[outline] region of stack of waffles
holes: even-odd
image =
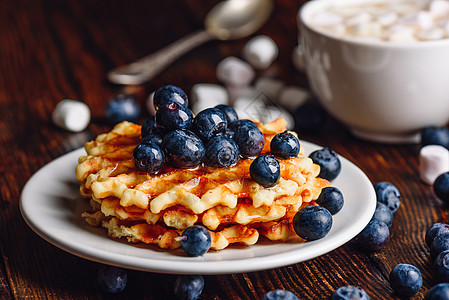
[[[195,224],[203,225],[211,233],[211,249],[219,250],[235,243],[246,245],[255,244],[261,235],[273,241],[287,241],[293,239],[298,239],[292,227],[292,220],[295,214],[302,206],[313,205],[323,188],[329,186],[330,182],[317,177],[321,168],[304,155],[302,147],[298,157],[279,160],[281,168],[281,178],[275,186],[267,188],[250,179],[249,168],[253,158],[240,159],[236,165],[226,168],[217,168],[202,166],[192,169],[178,169],[165,166],[156,173],[145,173],[137,170],[133,162],[133,150],[141,141],[141,126],[125,121],[115,126],[110,132],[99,135],[96,139],[85,144],[86,155],[80,157],[76,169],[76,176],[80,183],[80,190],[83,197],[90,199],[91,209],[81,215],[90,226],[101,226],[107,229],[109,236],[116,238],[126,238],[128,242],[154,244],[162,248],[174,249],[180,247],[179,237],[186,228]],[[280,119],[266,124],[256,123],[265,137],[265,146],[261,153],[269,153],[271,139],[277,134],[286,130],[285,119]]]

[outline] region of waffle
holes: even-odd
[[[211,235],[211,249],[220,250],[231,244],[253,245],[263,236],[274,241],[286,241],[297,237],[292,228],[291,222],[296,212],[302,207],[314,204],[322,189],[331,185],[328,181],[317,177],[321,168],[303,155],[302,147],[298,157],[279,160],[281,169],[281,178],[275,186],[266,188],[253,181],[249,174],[249,167],[253,159],[240,159],[236,165],[226,168],[217,168],[202,166],[192,169],[178,169],[165,166],[155,174],[140,172],[134,167],[132,151],[140,142],[141,126],[126,121],[116,125],[110,132],[99,135],[96,139],[85,144],[86,155],[79,158],[76,170],[76,176],[80,183],[80,194],[90,201],[91,210],[83,213],[82,216],[90,226],[101,226],[107,229],[109,236],[116,238],[124,238],[131,243],[140,243],[153,244],[163,248],[175,249],[181,246],[178,238],[186,228],[195,224],[200,224],[206,227]],[[256,123],[265,136],[265,145],[261,153],[269,153],[271,139],[278,133],[286,130],[286,123],[284,119],[279,119],[267,124]]]

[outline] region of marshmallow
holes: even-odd
[[[279,53],[278,48],[276,44],[270,37],[266,36],[256,36],[247,42],[243,49],[242,55],[252,66],[259,70],[264,69],[270,66],[273,61],[275,60]]]
[[[313,21],[313,23],[319,26],[324,26],[328,27],[335,26],[342,23],[343,19],[342,17],[337,14],[330,12],[325,11],[318,13],[314,16]]]
[[[367,23],[371,21],[372,20],[372,16],[368,13],[366,12],[362,12],[358,14],[347,19],[346,19],[345,23],[347,26],[351,26],[359,24]]]
[[[425,29],[431,28],[434,24],[434,21],[432,17],[429,12],[425,11],[419,11],[419,12],[411,16],[406,17],[398,20],[398,23],[401,24],[412,26],[416,26],[420,28]]]
[[[382,14],[380,14],[377,18],[377,22],[383,26],[389,26],[395,23],[398,19],[398,14],[395,12],[386,12]]]
[[[429,12],[433,18],[437,18],[442,17],[448,14],[449,14],[449,1],[445,0],[432,0],[429,6]]]
[[[54,110],[52,114],[52,119],[55,124],[60,127],[67,130],[74,132],[78,132],[82,131],[88,127],[91,117],[91,113],[89,107],[84,103],[80,101],[68,99],[65,99],[58,103]]]
[[[409,42],[416,41],[416,39],[414,35],[414,29],[406,26],[404,25],[393,25],[395,26],[391,26],[389,30],[385,33],[385,39],[392,42]]]
[[[215,84],[208,84],[204,83],[202,84],[197,84],[192,87],[191,93],[192,103],[193,101],[192,108],[192,113],[196,114],[203,110],[207,108],[213,107],[217,105],[222,104],[229,105],[229,98],[227,90],[223,86]]]
[[[283,87],[284,87],[284,83],[283,81],[267,77],[261,77],[256,80],[256,81],[254,86],[256,90],[261,92],[272,99],[278,99],[279,94]]]
[[[147,110],[151,116],[154,116],[156,114],[156,110],[154,106],[154,96],[155,92],[153,92],[147,97],[146,102],[146,106]]]
[[[287,86],[280,92],[278,100],[279,104],[281,105],[290,111],[293,111],[303,104],[309,99],[311,98],[311,94],[305,89],[299,87],[293,86]]]
[[[224,82],[226,86],[243,87],[248,86],[255,76],[255,73],[252,67],[247,63],[238,58],[234,57],[227,57],[220,62],[217,66],[217,70],[216,71],[218,80]]]
[[[348,26],[347,27],[347,31],[351,34],[357,37],[367,37],[372,38],[370,37],[376,38],[381,36],[382,31],[382,27],[379,23],[373,22],[367,22],[363,23],[360,23]]]
[[[449,151],[445,147],[438,145],[428,145],[421,148],[419,155],[420,177],[426,184],[432,185],[437,177],[441,174],[445,172],[449,171]]]
[[[444,29],[440,28],[428,28],[430,29],[420,31],[417,35],[418,39],[423,40],[435,40],[444,38],[446,34],[446,32]]]

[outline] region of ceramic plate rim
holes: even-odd
[[[358,234],[366,225],[373,215],[376,205],[376,198],[373,186],[366,174],[350,161],[339,155],[342,166],[342,171],[333,184],[341,190],[345,197],[345,205],[339,213],[335,215],[333,227],[328,235],[320,240],[303,243],[264,243],[242,248],[227,248],[223,250],[206,253],[203,257],[189,257],[177,254],[172,251],[159,252],[153,248],[142,248],[111,239],[104,235],[80,225],[81,216],[76,216],[73,209],[56,210],[56,202],[67,196],[57,189],[64,191],[72,189],[69,185],[77,182],[74,174],[74,170],[78,157],[85,154],[84,149],[80,148],[65,154],[42,167],[28,180],[21,193],[19,206],[22,215],[28,225],[42,238],[63,250],[80,257],[98,262],[136,270],[160,273],[183,274],[225,274],[258,271],[291,265],[323,255],[346,243]],[[304,141],[300,142],[308,153],[323,147]],[[77,195],[69,195],[72,205],[82,205],[78,201],[86,201]],[[359,214],[351,218],[350,226],[343,226],[348,219],[346,215],[352,213],[351,208]],[[348,180],[356,180],[355,189],[348,189]],[[69,237],[58,228],[67,228],[74,236]],[[46,176],[53,176],[56,180],[42,184]],[[45,194],[40,190],[44,187],[48,188],[45,193],[50,190],[56,191],[55,194]],[[99,241],[91,238],[99,235],[106,246],[101,246]],[[362,203],[354,202],[354,193],[361,197],[356,201],[362,199]],[[74,167],[66,172],[65,167]],[[353,203],[354,207],[349,207],[348,203]],[[146,256],[155,254],[155,258]],[[238,259],[228,259],[234,256]]]

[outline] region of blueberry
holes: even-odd
[[[203,290],[204,286],[204,280],[203,276],[199,275],[185,275],[183,276],[178,276],[174,284],[174,294],[177,299],[186,300],[195,300],[199,298]]]
[[[180,88],[176,86],[172,85],[167,85],[158,89],[155,93],[153,99],[154,104],[156,111],[162,106],[171,103],[177,103],[188,107],[189,103],[188,98],[185,92]]]
[[[299,106],[293,114],[295,123],[295,130],[298,132],[314,133],[320,130],[323,126],[327,118],[327,114],[323,108],[319,103],[315,102],[308,102],[300,106]]]
[[[280,165],[277,159],[270,155],[260,155],[251,163],[250,168],[250,173],[251,179],[263,186],[268,187],[273,186],[279,181],[280,177]]]
[[[449,280],[449,250],[445,250],[440,253],[436,257],[433,265],[436,277],[441,282],[448,282]]]
[[[389,182],[383,181],[378,183],[374,186],[376,194],[377,200],[377,201],[383,203],[387,205],[393,213],[397,211],[400,205],[401,201],[400,199],[401,197],[400,193],[396,186]]]
[[[189,129],[193,121],[193,114],[189,108],[181,104],[175,103],[168,103],[160,107],[156,113],[155,118],[157,126],[160,129],[164,132],[166,132],[177,129],[185,130]]]
[[[155,144],[161,147],[162,145],[162,141],[163,139],[161,135],[156,133],[151,133],[149,134],[143,138],[142,137],[141,144],[151,143],[150,142]]]
[[[278,157],[286,159],[292,157],[296,157],[299,153],[300,149],[300,145],[298,140],[292,133],[286,132],[276,134],[271,141],[270,146],[270,150],[272,154]]]
[[[240,155],[245,158],[252,157],[259,155],[264,146],[265,142],[265,138],[263,134],[254,122],[245,119],[241,119],[232,124],[230,128],[234,133],[233,139],[239,147]]]
[[[159,146],[155,144],[150,142],[151,143],[140,144],[134,149],[133,154],[133,160],[136,167],[139,171],[146,172],[156,172],[161,168],[164,161],[164,154],[162,150]]]
[[[424,128],[421,132],[421,144],[422,146],[431,145],[440,145],[448,149],[449,149],[449,129],[445,127],[426,127],[428,128]]]
[[[424,300],[448,300],[449,298],[449,283],[441,283],[432,287],[426,294],[424,298]]]
[[[425,241],[428,247],[430,247],[434,239],[441,234],[449,232],[449,224],[441,223],[435,223],[426,231],[425,240]]]
[[[388,227],[391,227],[393,222],[393,213],[389,208],[388,206],[383,203],[379,202],[377,202],[377,204],[372,220],[376,220],[384,222]]]
[[[230,125],[238,120],[238,115],[236,111],[230,106],[222,104],[220,104],[214,107],[220,110],[225,114],[227,121],[227,125],[230,126]]]
[[[261,299],[262,300],[299,300],[299,299],[295,294],[290,291],[279,289],[275,290],[273,290],[266,293]]]
[[[108,122],[112,124],[116,124],[125,121],[136,122],[140,115],[140,108],[133,97],[130,95],[123,94],[119,94],[108,103],[105,111],[105,115]]]
[[[302,238],[308,241],[311,241],[320,239],[327,235],[331,229],[333,221],[331,213],[325,208],[320,206],[311,205],[303,208],[298,211],[295,215],[293,219],[293,227],[297,235]]]
[[[141,129],[141,137],[143,138],[150,134],[155,132],[159,132],[159,130],[158,130],[154,116],[149,116],[143,123]]]
[[[204,146],[202,142],[193,132],[186,130],[181,130],[177,129],[166,134],[163,138],[162,144],[167,158],[169,163],[174,167],[185,168],[190,168],[198,166],[202,161],[205,155],[205,151]]]
[[[316,203],[325,208],[333,215],[340,211],[342,208],[344,204],[344,198],[341,192],[338,188],[334,187],[325,187],[327,188],[323,188],[319,196],[316,201]]]
[[[230,138],[226,136],[217,136],[210,139],[205,148],[205,164],[214,167],[228,167],[232,165],[236,164],[239,158],[239,152],[238,145]]]
[[[211,245],[211,237],[209,232],[202,226],[198,225],[194,225],[189,227],[183,231],[182,235],[181,244],[182,249],[190,256],[196,257],[197,256],[201,256],[209,250]]]
[[[401,296],[405,296],[409,297],[417,293],[421,287],[423,283],[422,276],[418,268],[412,265],[408,264],[397,264],[390,273],[389,278],[390,285],[397,295]]]
[[[97,283],[100,289],[105,292],[110,293],[118,293],[124,290],[127,284],[127,272],[123,269],[115,267],[109,266],[104,266],[99,269],[97,276]]]
[[[201,140],[206,141],[213,137],[217,135],[224,134],[226,130],[227,126],[227,120],[225,114],[220,110],[216,108],[207,108],[207,109],[200,111],[195,117],[192,124],[191,129]]]
[[[332,293],[331,300],[368,300],[370,299],[364,289],[354,286],[349,285],[347,286],[342,286],[340,287]]]
[[[431,244],[430,249],[430,253],[432,261],[437,257],[437,255],[446,250],[449,250],[449,233],[443,233],[434,238],[434,239]]]
[[[376,220],[371,220],[365,228],[356,236],[355,240],[359,247],[367,250],[374,251],[378,250],[384,247],[387,243],[389,241],[390,235],[388,226],[384,223],[380,221]]]
[[[341,163],[339,159],[337,154],[332,150],[326,147],[312,152],[309,156],[315,164],[320,165],[321,171],[320,169],[319,177],[326,179],[330,181],[334,180],[339,174],[341,170]]]
[[[449,204],[449,172],[446,172],[439,175],[434,182],[433,187],[434,192],[438,198],[447,204]]]

